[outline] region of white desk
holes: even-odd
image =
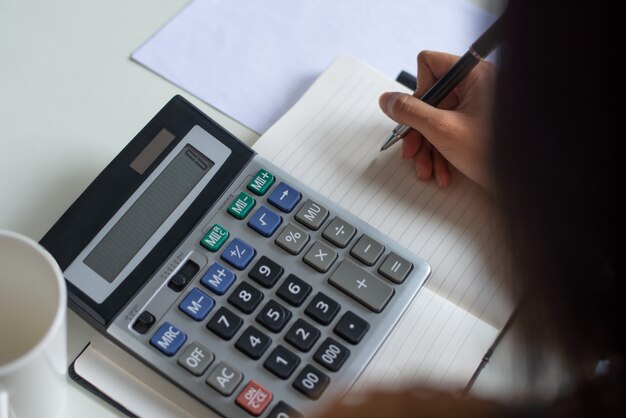
[[[118,0],[96,1],[74,0],[0,0],[0,177],[0,227],[20,232],[38,240],[116,154],[173,95],[182,94],[246,143],[253,144],[258,135],[130,60],[130,53],[187,4],[187,0]],[[117,410],[68,379],[67,417],[88,416],[96,418],[116,417],[121,415]],[[87,343],[94,330],[70,311],[69,316],[68,360],[72,361]],[[493,10],[498,7],[499,0],[473,0]]]

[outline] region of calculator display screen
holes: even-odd
[[[83,262],[108,282],[112,282],[149,239],[214,165],[213,161],[188,144],[181,150],[128,209],[124,214],[85,258]]]

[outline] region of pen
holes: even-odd
[[[494,21],[476,41],[472,44],[468,50],[451,69],[431,87],[420,99],[424,102],[432,106],[437,106],[465,77],[478,63],[489,55],[496,47],[501,40],[501,16]],[[405,135],[411,127],[399,123],[393,130],[391,135],[381,147],[381,151],[388,149]]]

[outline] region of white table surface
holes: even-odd
[[[251,145],[258,135],[131,60],[130,54],[187,4],[188,0],[114,0],[98,1],[76,0],[0,0],[0,228],[13,230],[39,240],[51,226],[108,163],[164,104],[175,94],[181,94],[245,142]],[[67,417],[82,417],[86,415],[95,418],[118,417],[122,413],[68,379]],[[95,331],[71,311],[68,315],[68,360],[72,361],[85,346]],[[497,10],[499,0],[472,0],[492,10]],[[496,386],[494,380],[480,378],[487,392]]]

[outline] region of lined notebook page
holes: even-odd
[[[453,172],[453,181],[449,188],[440,189],[432,182],[424,183],[416,180],[411,161],[402,161],[399,155],[401,146],[380,153],[380,147],[395,125],[378,107],[378,96],[385,91],[407,91],[404,87],[351,56],[341,56],[325,71],[294,107],[264,134],[253,147],[260,155],[270,160],[303,182],[339,204],[428,261],[434,271],[425,286],[437,295],[458,305],[499,330],[511,314],[513,304],[506,298],[507,263],[498,241],[498,234],[489,200],[481,188],[457,172]]]

